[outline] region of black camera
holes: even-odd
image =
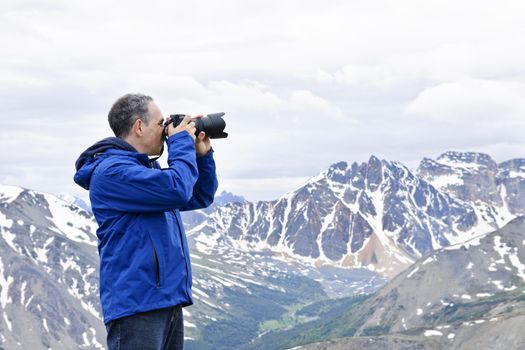
[[[195,123],[196,130],[195,135],[196,137],[203,130],[210,139],[222,138],[226,138],[228,134],[224,132],[226,125],[225,121],[221,118],[226,114],[221,112],[219,113],[209,114],[203,117],[192,118],[191,120]],[[181,123],[185,116],[184,114],[172,114],[169,118],[165,125],[166,128],[171,122],[175,127]]]

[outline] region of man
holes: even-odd
[[[208,207],[212,203],[217,186],[214,161],[210,141],[203,131],[195,138],[195,125],[188,116],[175,128],[172,123],[166,127],[162,113],[151,97],[140,94],[127,94],[116,101],[109,112],[108,121],[116,137],[107,138],[98,142],[83,152],[76,163],[75,182],[89,191],[92,209],[99,226],[97,231],[100,260],[100,298],[107,331],[108,349],[183,349],[183,330],[182,307],[192,305],[191,286],[191,267],[187,242],[179,211]],[[165,140],[167,144],[169,168],[161,170],[157,162],[150,160],[150,156],[158,157],[162,153]]]

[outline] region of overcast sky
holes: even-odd
[[[74,161],[81,152],[97,140],[111,135],[106,114],[117,97],[129,92],[142,92],[153,96],[164,114],[226,112],[228,139],[213,140],[221,188],[253,200],[274,199],[338,161],[364,162],[373,154],[383,159],[400,161],[414,169],[423,157],[435,158],[447,150],[476,151],[490,154],[498,163],[513,158],[525,158],[525,1],[444,0],[347,1],[129,1],[79,1],[1,0],[0,5],[0,101],[2,106],[0,136],[0,182],[52,193],[65,192],[86,198],[88,193],[73,183]]]

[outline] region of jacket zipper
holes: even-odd
[[[186,271],[186,286],[185,290],[188,300],[190,300],[191,299],[189,295],[189,272],[188,263],[186,257],[185,249],[182,236],[183,234],[183,225],[181,228],[181,224],[177,215],[176,211],[173,211],[176,220],[179,228],[179,236],[181,247],[181,249],[184,260]]]
[[[151,243],[153,256],[155,273],[156,288],[159,288],[160,286],[160,271],[158,258],[153,242],[150,237],[150,241]]]

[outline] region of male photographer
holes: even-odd
[[[107,340],[109,349],[182,349],[184,340],[182,307],[192,304],[191,290],[192,280],[189,249],[179,211],[190,210],[207,207],[212,203],[217,186],[214,160],[209,138],[201,131],[197,137],[194,123],[187,115],[178,126],[166,122],[159,108],[150,96],[139,94],[127,94],[116,101],[109,112],[108,121],[116,137],[107,138],[96,143],[81,154],[76,163],[75,182],[89,191],[92,209],[99,226],[97,231],[100,260],[100,296],[104,319],[108,333]],[[165,140],[167,144],[169,168],[161,170],[157,162],[150,160],[150,156],[158,156],[162,153]]]

